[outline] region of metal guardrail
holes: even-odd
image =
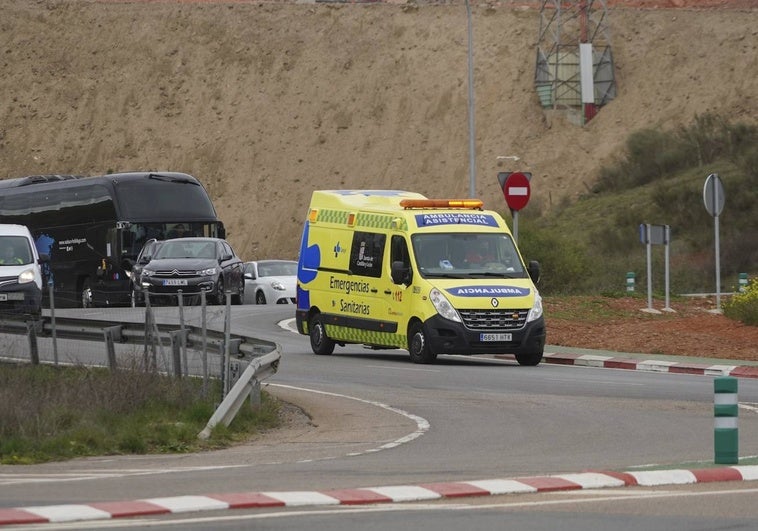
[[[144,323],[136,323],[69,317],[56,317],[54,330],[50,318],[45,316],[33,321],[27,321],[15,319],[0,318],[0,333],[28,335],[32,326],[35,337],[56,337],[60,339],[69,339],[91,341],[103,341],[105,332],[109,331],[114,342],[125,344],[143,344],[148,333]],[[240,358],[251,359],[278,348],[276,343],[256,338],[249,337],[238,334],[230,334],[230,353]],[[201,348],[204,341],[211,346],[222,346],[226,338],[224,332],[207,329],[203,332],[199,327],[185,324],[183,328],[186,338],[186,348]],[[161,344],[171,346],[171,334],[182,330],[175,324],[156,324]]]
[[[213,414],[206,426],[197,436],[202,439],[207,439],[210,435],[213,428],[220,423],[228,426],[235,416],[248,396],[251,396],[259,405],[260,395],[260,381],[272,375],[277,371],[281,353],[277,350],[255,359],[251,362]]]
[[[38,364],[37,337],[44,337],[90,341],[104,341],[108,355],[108,364],[111,369],[116,369],[115,343],[147,346],[147,338],[152,337],[163,345],[172,346],[176,376],[181,376],[180,361],[180,348],[199,350],[214,349],[221,354],[247,363],[247,367],[237,379],[233,387],[226,393],[222,402],[198,437],[207,439],[213,427],[220,423],[229,425],[249,395],[254,404],[260,404],[260,381],[276,373],[281,359],[281,347],[273,342],[247,336],[206,329],[186,324],[180,325],[134,323],[71,317],[50,317],[44,316],[34,320],[0,318],[0,333],[23,335],[28,335],[32,363]]]

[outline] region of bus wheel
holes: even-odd
[[[410,328],[408,338],[408,348],[410,356],[412,362],[419,364],[428,364],[433,362],[436,358],[436,353],[432,352],[429,346],[423,327],[422,323],[416,321]]]
[[[330,339],[326,334],[325,328],[321,316],[318,314],[311,319],[309,326],[310,332],[310,341],[313,352],[317,355],[330,355],[333,353],[335,346],[335,342]]]
[[[93,305],[92,295],[92,291],[89,278],[85,278],[82,283],[81,292],[81,308],[91,308]]]
[[[541,351],[528,353],[516,354],[515,357],[519,365],[526,366],[534,366],[538,365],[541,361],[543,357],[543,352]]]

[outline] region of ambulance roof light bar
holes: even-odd
[[[447,208],[474,209],[481,209],[483,205],[483,201],[478,199],[402,199],[399,204],[402,208],[409,209],[417,208],[422,209]]]

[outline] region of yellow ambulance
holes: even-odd
[[[541,298],[534,284],[539,278],[539,265],[535,260],[526,267],[504,220],[495,212],[482,209],[483,202],[475,199],[435,200],[413,192],[388,190],[335,190],[313,192],[301,240],[298,269],[296,321],[299,333],[310,336],[311,349],[318,355],[331,355],[336,345],[362,344],[375,349],[396,348],[407,349],[414,363],[432,363],[439,354],[473,355],[511,353],[521,365],[537,365],[542,359],[546,335]]]

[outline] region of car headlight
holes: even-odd
[[[213,267],[212,268],[208,268],[203,270],[198,270],[195,275],[202,276],[212,276],[216,275],[217,271],[217,268]]]
[[[149,269],[143,269],[140,276],[149,277],[155,274],[155,272]]]
[[[272,281],[271,284],[272,288],[276,290],[283,291],[286,289],[283,283],[279,281]]]
[[[461,322],[461,318],[457,311],[443,294],[437,288],[433,288],[430,293],[430,299],[438,313],[445,318],[452,321]]]
[[[535,300],[533,305],[528,314],[527,318],[527,322],[535,321],[540,318],[543,314],[542,298],[539,293],[535,289]]]
[[[35,280],[35,277],[33,269],[28,269],[24,271],[18,276],[18,283],[21,284],[32,282]]]

